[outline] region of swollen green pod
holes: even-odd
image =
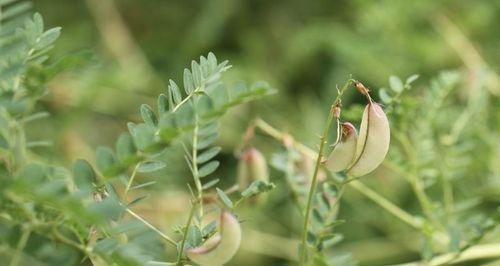
[[[364,111],[359,133],[354,160],[347,170],[348,174],[356,177],[365,175],[376,169],[384,160],[389,148],[390,138],[390,131],[389,122],[386,115],[380,105],[374,102],[370,101]]]
[[[341,124],[341,135],[340,140],[337,144],[334,149],[331,153],[328,159],[327,164],[328,169],[334,172],[339,172],[344,170],[348,168],[352,163],[354,159],[356,151],[357,137],[357,133],[355,128],[350,122],[346,122]]]
[[[239,248],[241,240],[241,229],[238,220],[230,213],[226,211],[222,211],[220,218],[219,225],[220,229],[219,234],[206,241],[202,246],[188,249],[185,252],[188,258],[194,262],[202,266],[218,266],[227,263],[236,253]]]

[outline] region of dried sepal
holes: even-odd
[[[214,236],[208,240],[201,246],[185,250],[185,252],[188,258],[194,262],[202,266],[217,266],[225,264],[234,256],[239,248],[241,240],[241,227],[235,216],[226,211],[222,211],[220,216],[219,227],[220,233]]]

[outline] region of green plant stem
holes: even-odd
[[[352,188],[353,188],[364,195],[369,198],[373,201],[376,202],[383,208],[387,211],[415,229],[420,230],[422,229],[422,222],[410,214],[406,212],[371,189],[363,184],[361,181],[354,180],[349,183]]]
[[[196,205],[198,204],[193,204],[190,211],[184,230],[183,235],[179,249],[179,251],[177,261],[177,265],[181,265],[182,255],[184,251],[185,243],[189,233],[189,228],[193,219],[195,210],[196,210]]]
[[[23,232],[21,236],[16,249],[13,257],[9,265],[12,266],[17,266],[19,263],[21,258],[22,252],[24,249],[28,241],[31,234],[31,229],[27,228],[23,228]]]
[[[199,130],[198,117],[196,114],[195,121],[195,126],[193,131],[192,148],[192,152],[191,156],[192,160],[192,173],[195,184],[197,191],[197,197],[196,201],[200,204],[199,211],[199,216],[202,217],[203,215],[203,207],[202,203],[203,197],[203,190],[200,178],[199,177],[197,158],[198,154],[198,132]]]
[[[134,180],[137,173],[137,171],[140,165],[140,163],[137,163],[130,177],[124,192],[124,197],[126,201],[126,196],[132,185]]]
[[[300,258],[300,265],[304,265],[306,259],[307,247],[306,249],[307,233],[309,225],[309,220],[312,207],[312,202],[315,191],[317,184],[317,179],[319,170],[322,162],[323,156],[323,151],[326,144],[329,131],[333,121],[335,117],[335,112],[334,108],[340,104],[342,95],[347,89],[352,82],[350,79],[339,92],[336,98],[331,106],[329,113],[323,133],[320,138],[319,150],[316,157],[316,161],[314,170],[308,195],[304,217],[304,221],[302,230],[302,234]]]
[[[169,243],[175,246],[177,246],[177,243],[172,239],[155,227],[147,221],[137,214],[128,208],[125,208],[126,212],[133,216],[136,219],[140,221],[149,228],[157,233]]]
[[[438,256],[434,258],[428,263],[414,262],[399,264],[396,266],[441,266],[464,262],[473,260],[499,258],[500,256],[500,243],[493,244],[487,244],[475,246],[462,253],[458,256],[456,256],[456,253],[449,253]]]

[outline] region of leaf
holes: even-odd
[[[170,79],[169,82],[170,83],[169,88],[169,92],[172,98],[173,102],[176,106],[178,104],[182,101],[182,97],[179,89],[177,85],[174,81]]]
[[[405,84],[405,86],[409,87],[408,86],[419,78],[419,75],[418,74],[414,74],[412,75],[406,79]]]
[[[186,249],[196,247],[202,244],[202,233],[200,229],[196,226],[191,225],[190,227],[189,225],[188,233],[186,241]]]
[[[390,86],[392,90],[398,93],[402,92],[404,88],[403,84],[400,78],[396,76],[390,76],[389,80]]]
[[[204,184],[202,187],[203,190],[206,190],[212,187],[218,183],[219,183],[220,179],[216,178],[218,179],[214,179]]]
[[[201,87],[202,82],[201,71],[200,65],[195,61],[192,61],[192,79],[194,83],[194,86],[198,88]]]
[[[149,195],[145,195],[138,197],[133,200],[127,204],[127,208],[131,208],[132,207],[141,201],[149,197]]]
[[[211,161],[200,168],[198,172],[198,176],[201,178],[209,175],[212,173],[219,167],[220,163],[217,161]]]
[[[247,198],[254,196],[260,193],[267,192],[273,190],[276,186],[272,183],[267,183],[261,180],[257,180],[253,182],[252,182],[245,190],[241,192],[242,197]]]
[[[385,88],[381,88],[379,91],[379,96],[382,102],[388,104],[386,103],[390,103],[392,100],[391,95],[390,97]]]
[[[202,229],[202,234],[204,238],[208,238],[209,237],[215,233],[217,228],[217,222],[215,221],[213,221],[208,224]]]
[[[200,140],[197,144],[197,149],[199,150],[204,149],[211,145],[212,144],[216,141],[218,137],[218,133],[217,132],[212,134],[208,136],[207,136]]]
[[[114,157],[113,153],[111,149],[107,147],[98,147],[96,151],[96,156],[97,168],[104,174],[112,167],[115,165],[116,161]]]
[[[158,111],[160,118],[165,112],[166,114],[169,110],[169,106],[168,97],[164,94],[160,94],[158,97],[157,102],[158,107]]]
[[[142,188],[156,184],[156,181],[152,181],[144,183],[137,185],[136,185],[130,188],[130,190],[132,190]]]
[[[222,202],[228,207],[228,208],[233,209],[233,204],[229,197],[226,194],[226,193],[218,188],[216,188],[217,193]]]
[[[136,155],[136,149],[131,136],[129,133],[122,133],[118,139],[116,143],[116,150],[118,159],[123,162],[127,160],[132,156]]]
[[[204,163],[210,160],[214,157],[221,151],[221,147],[213,147],[205,151],[198,155],[197,159],[197,163],[200,164]]]
[[[149,105],[145,104],[142,104],[140,108],[141,116],[145,123],[149,126],[153,128],[155,128],[158,124],[158,120],[154,112]]]
[[[167,165],[163,162],[159,161],[149,161],[145,162],[142,162],[139,166],[137,170],[140,173],[148,173],[152,172],[157,171],[165,167]]]
[[[46,32],[45,32],[39,37],[35,46],[34,49],[39,50],[44,48],[52,44],[60,35],[61,27],[58,27],[47,30]]]
[[[81,190],[84,190],[91,191],[93,186],[93,182],[96,182],[96,175],[91,165],[87,161],[82,159],[77,159],[79,160],[76,160],[73,166],[73,170],[74,182],[77,188]]]
[[[193,81],[193,77],[191,73],[188,69],[184,69],[183,80],[184,84],[184,88],[187,95],[191,94],[194,90],[195,89],[195,85]],[[195,62],[196,61],[193,61],[193,65]]]
[[[313,209],[312,214],[313,212],[313,217],[315,221],[321,224],[325,223],[324,222],[323,216],[321,214],[317,209]]]

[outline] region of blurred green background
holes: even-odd
[[[265,80],[278,90],[278,94],[240,108],[226,116],[219,142],[224,148],[222,174],[229,180],[233,178],[236,160],[233,154],[249,121],[258,115],[312,147],[315,146],[331,100],[336,92],[335,85],[342,85],[351,75],[373,89],[388,86],[388,76],[393,75],[405,78],[413,74],[421,75],[415,86],[422,87],[442,70],[459,70],[469,74],[479,72],[491,75],[492,92],[498,93],[498,77],[494,74],[500,71],[500,1],[435,1],[431,0],[409,1],[387,0],[383,1],[339,0],[297,1],[254,1],[232,0],[197,1],[193,0],[177,1],[88,0],[84,1],[50,0],[36,0],[34,9],[43,15],[48,27],[62,26],[62,34],[54,50],[55,57],[76,56],[83,58],[73,69],[57,76],[49,85],[50,91],[39,108],[49,110],[53,119],[37,123],[30,133],[36,139],[50,139],[55,141],[53,149],[40,149],[38,154],[48,160],[68,164],[80,157],[92,159],[97,145],[112,145],[119,133],[126,130],[126,121],[138,121],[138,109],[141,103],[154,104],[156,95],[165,91],[168,79],[180,80],[183,70],[192,60],[211,51],[220,59],[227,59],[234,67],[224,76],[228,82]],[[344,214],[349,223],[341,229],[347,237],[340,248],[349,252],[364,265],[381,265],[418,259],[418,253],[414,247],[402,246],[390,240],[398,236],[387,236],[371,216],[367,213],[352,211]],[[181,155],[176,156],[179,164],[158,175],[157,195],[143,212],[155,212],[163,208],[178,215],[185,203],[167,204],[166,191],[174,190],[181,194],[186,191],[184,183],[188,175]],[[266,224],[252,224],[260,229],[284,237],[296,236],[301,220],[285,223],[286,219],[299,219],[284,197],[276,199],[261,209],[266,219],[253,218]],[[280,257],[295,250],[276,251],[280,255],[266,254],[265,250],[244,245],[235,265],[257,265],[284,264]],[[415,208],[411,198],[398,191],[399,182],[380,187],[383,195],[396,198],[398,203],[412,212]],[[359,203],[370,204],[352,194],[346,208],[355,210]],[[280,239],[267,239],[265,233],[253,231],[248,240],[259,238],[279,244]],[[344,104],[363,101],[354,91],[348,94]],[[262,139],[261,146],[267,155],[276,147]],[[163,218],[151,214],[150,218],[161,224]],[[287,189],[277,188],[276,195]],[[467,88],[457,95],[467,95]]]

